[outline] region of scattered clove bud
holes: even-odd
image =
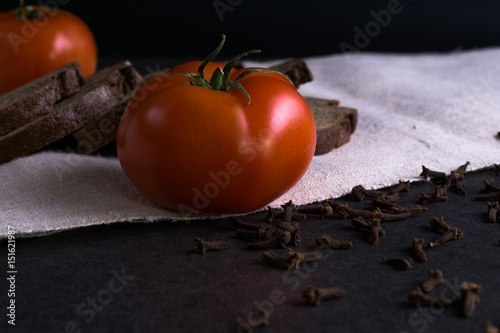
[[[496,222],[500,216],[500,207],[498,202],[487,202],[488,210],[488,220],[492,223]]]
[[[379,208],[384,209],[387,213],[392,214],[409,213],[407,214],[413,215],[421,213],[428,210],[428,208],[420,205],[415,205],[401,206],[396,204],[392,202],[388,202],[384,200],[380,200],[379,198],[372,199],[372,205]]]
[[[297,223],[292,224],[287,222],[279,222],[278,227],[291,233],[291,239],[290,244],[294,246],[296,246],[301,242],[301,238],[299,233],[300,227],[299,229],[299,224]]]
[[[195,251],[203,255],[207,252],[210,251],[218,251],[227,249],[231,248],[231,243],[226,241],[218,241],[208,242],[203,240],[203,239],[196,237],[195,240],[197,244],[196,243]]]
[[[371,214],[371,218],[368,222],[368,223],[370,227],[370,231],[372,238],[372,245],[378,245],[379,243],[379,238],[381,226],[380,223],[381,223],[381,219],[378,214]]]
[[[273,247],[286,248],[286,245],[290,243],[291,239],[291,233],[288,231],[280,229],[276,229],[273,233],[271,238],[258,242],[252,242],[247,244],[247,249],[261,249]]]
[[[247,322],[240,323],[237,328],[237,332],[252,332],[256,328],[263,326],[269,326],[269,316],[270,316],[268,311],[261,307],[256,307],[256,310],[249,314]]]
[[[401,192],[405,192],[409,193],[410,191],[410,182],[408,181],[404,181],[404,182],[400,180],[399,183],[399,184],[392,188],[391,193],[393,194],[397,194]]]
[[[345,240],[339,240],[330,238],[327,234],[323,234],[319,236],[318,236],[315,241],[318,249],[337,249],[346,250],[352,248],[353,245],[352,242]]]
[[[344,204],[337,204],[335,209],[338,214],[344,219],[346,219],[349,217],[356,217],[360,216],[364,218],[369,218],[370,216],[371,211],[367,210],[358,209],[352,208],[346,203]]]
[[[416,290],[409,293],[408,296],[408,300],[410,304],[418,308],[423,306],[425,307],[430,306],[434,304],[440,304],[445,307],[452,305],[452,300],[447,298],[443,298],[435,297],[427,295],[422,292],[421,288],[417,288]]]
[[[480,193],[487,193],[496,192],[500,191],[500,187],[496,186],[494,183],[494,179],[490,179],[489,181],[487,180],[483,180],[483,181],[485,184],[485,188],[480,189]]]
[[[450,179],[451,179],[451,183],[450,188],[452,188],[459,194],[465,196],[466,194],[464,187],[464,176],[463,174],[456,171],[452,171]]]
[[[477,284],[463,281],[460,285],[461,294],[463,306],[463,315],[466,317],[471,317],[475,311],[476,307],[480,300],[479,295],[480,289],[481,291],[481,286]]]
[[[500,333],[500,328],[494,326],[491,322],[487,322],[486,324],[485,331],[484,333]]]
[[[281,206],[284,210],[284,213],[283,218],[285,222],[291,222],[292,220],[292,216],[294,211],[295,212],[297,208],[295,204],[291,200],[285,204]]]
[[[359,201],[363,200],[364,196],[371,197],[378,197],[382,196],[383,197],[387,195],[385,192],[381,191],[373,190],[369,190],[365,189],[362,185],[357,185],[352,188],[351,193],[352,196]]]
[[[285,258],[280,257],[273,251],[266,251],[261,254],[261,259],[265,264],[281,269],[285,270],[298,269],[301,264],[312,261],[321,259],[324,253],[320,252],[297,252],[291,249],[288,249],[288,252]]]
[[[336,299],[344,297],[347,293],[346,290],[338,287],[320,288],[314,288],[310,286],[306,286],[308,287],[302,292],[303,297],[304,297],[308,304],[318,306],[320,305],[321,301],[329,299]]]
[[[268,211],[268,212],[265,219],[267,223],[271,223],[273,221],[275,213],[273,208],[272,207],[268,205],[267,207]]]
[[[459,229],[451,226],[444,221],[444,217],[442,215],[438,217],[431,217],[430,220],[431,230],[440,230],[445,232],[451,229],[456,229],[458,238],[460,238],[463,236],[463,232]]]
[[[411,248],[415,258],[417,262],[422,262],[422,263],[427,261],[427,257],[426,254],[423,249],[423,245],[425,241],[423,238],[414,238],[412,244]]]
[[[411,262],[414,260],[410,258],[406,259],[402,258],[391,258],[385,257],[387,258],[383,258],[383,262],[394,266],[404,270],[407,270],[412,268]]]
[[[359,216],[358,217],[352,218],[351,221],[352,226],[357,229],[362,229],[371,230],[371,225],[362,218],[364,217]],[[385,235],[386,234],[385,230],[384,230],[380,227],[378,231],[381,236]]]
[[[411,214],[407,212],[395,214],[391,214],[382,212],[378,206],[375,210],[371,211],[369,216],[371,220],[378,219],[382,222],[383,221],[387,222],[388,221],[394,221],[403,220],[408,218],[412,215]]]
[[[494,191],[496,192],[487,193],[474,196],[474,200],[485,200],[496,199],[500,199],[500,191]]]
[[[441,270],[437,270],[431,269],[429,272],[429,278],[423,283],[422,287],[423,291],[427,293],[431,291],[436,287],[444,283],[444,279],[443,274]]]
[[[250,241],[260,241],[264,240],[269,239],[269,237],[267,233],[267,228],[262,228],[258,230],[242,229],[238,229],[236,230],[236,234],[239,238]]]
[[[494,169],[492,174],[493,176],[497,176],[500,175],[500,164],[494,164]]]
[[[448,200],[448,197],[444,195],[440,195],[440,196],[425,194],[427,193],[423,192],[421,194],[420,203],[425,204],[425,203],[436,202],[444,202]]]
[[[443,172],[434,171],[429,169],[423,165],[422,166],[422,173],[419,175],[425,179],[432,178],[445,178],[446,176],[447,175]]]
[[[334,210],[328,201],[326,201],[320,206],[311,206],[301,207],[297,208],[297,212],[300,213],[307,215],[309,214],[316,215],[320,215],[321,219],[325,219],[325,218],[330,216],[334,214]]]
[[[287,255],[285,259],[288,262],[292,265],[292,268],[298,269],[301,264],[304,263],[321,259],[324,253],[316,251],[312,252],[297,252],[289,248],[288,251]]]
[[[428,244],[428,247],[432,248],[437,247],[444,244],[444,243],[448,241],[460,239],[461,238],[460,233],[462,232],[455,228],[452,228],[447,231],[435,241]]]
[[[273,251],[266,251],[260,254],[260,256],[263,263],[274,267],[277,268],[285,270],[290,270],[294,267],[294,263],[286,259],[279,256]]]

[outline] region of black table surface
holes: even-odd
[[[297,269],[286,271],[264,265],[259,257],[264,250],[247,250],[245,241],[237,237],[229,219],[207,221],[139,223],[118,223],[106,226],[90,227],[37,238],[16,239],[16,270],[15,297],[8,296],[7,240],[0,241],[0,256],[4,273],[0,287],[0,307],[3,311],[0,332],[11,332],[273,332],[483,332],[488,321],[500,327],[500,223],[488,223],[488,209],[485,201],[474,200],[486,179],[497,178],[490,168],[465,174],[466,196],[449,191],[448,201],[424,204],[429,210],[404,220],[381,223],[386,233],[377,245],[372,245],[369,231],[353,229],[350,219],[342,219],[337,213],[325,219],[309,214],[305,220],[299,221],[302,241],[291,249],[301,252],[315,251],[315,237],[325,233],[334,238],[348,240],[354,244],[350,250],[323,250],[323,259],[303,264]],[[430,228],[429,219],[436,216],[443,216],[445,221],[463,231],[464,235],[461,239],[448,242],[436,248],[424,248],[428,258],[426,263],[412,262],[412,269],[402,270],[382,262],[385,257],[412,258],[411,243],[414,238],[424,238],[427,242],[436,240],[442,233]],[[441,269],[446,281],[429,294],[449,298],[454,301],[448,308],[434,302],[430,307],[415,308],[408,303],[408,294],[427,280],[430,269]],[[342,287],[348,294],[341,299],[325,300],[318,306],[308,305],[301,294],[308,285],[316,287]],[[465,280],[481,285],[480,301],[473,315],[467,319],[463,316],[459,284]],[[399,205],[418,204],[422,192],[433,193],[434,185],[428,181],[411,183],[410,192],[400,194]],[[211,241],[229,241],[233,246],[228,250],[201,255],[193,251],[196,237]],[[250,329],[248,324],[256,308],[264,308],[269,314],[268,326]],[[372,209],[371,200],[357,201],[347,195],[334,201],[358,208]],[[252,223],[265,223],[266,211],[241,217]],[[7,324],[9,299],[15,299],[15,326]],[[272,249],[280,256],[287,254],[287,249]],[[171,66],[172,62],[164,64],[157,63],[162,67]],[[275,230],[279,217],[270,227]],[[141,63],[143,70],[149,65]]]

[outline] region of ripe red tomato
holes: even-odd
[[[124,172],[142,193],[157,203],[167,208],[183,212],[243,213],[253,211],[263,207],[282,195],[298,182],[306,171],[313,157],[316,143],[316,127],[310,108],[294,87],[283,75],[274,73],[252,73],[238,80],[247,93],[251,100],[240,90],[234,87],[225,92],[191,84],[189,78],[173,73],[196,73],[201,62],[190,62],[174,68],[166,75],[157,76],[140,87],[127,106],[118,128],[117,143],[118,156]],[[209,63],[203,72],[206,79],[211,80],[213,70],[224,65],[219,63]],[[233,80],[247,69],[239,70],[231,69],[229,79]]]
[[[87,77],[95,72],[97,65],[97,46],[93,35],[88,26],[80,19],[67,11],[37,6],[27,10],[25,6],[19,14],[17,9],[6,12],[0,13],[0,95],[5,93],[55,70],[69,63],[77,61],[81,67],[83,76]],[[28,17],[25,19],[17,18],[20,14]],[[38,10],[38,15],[34,14]]]

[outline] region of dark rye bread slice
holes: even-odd
[[[35,119],[51,112],[58,101],[79,91],[83,83],[80,67],[78,63],[71,63],[59,69],[1,96],[0,97],[0,136],[4,135],[30,122]]]
[[[119,123],[123,113],[128,103],[134,94],[136,90],[135,90],[124,96],[120,103],[110,108],[109,110],[81,129],[71,134],[72,144],[75,147],[72,149],[79,153],[91,154],[113,141],[116,137]],[[144,81],[148,81],[144,85],[137,88],[146,90],[151,89],[148,85],[149,80],[156,76],[164,74],[170,70],[167,68],[165,69],[150,73],[144,76]]]
[[[315,120],[317,132],[317,141],[315,155],[323,155],[349,142],[351,135],[356,129],[358,118],[358,113],[356,109],[339,106],[338,100],[329,100],[309,97],[305,97],[305,99],[311,109]]]
[[[72,140],[70,145],[77,153],[92,154],[112,141],[116,139],[119,122],[125,109],[133,94],[133,91],[123,97],[119,103],[113,106],[103,114],[98,117],[84,127],[70,135]]]
[[[302,84],[313,81],[313,75],[306,63],[302,58],[295,58],[272,66],[268,68],[282,73],[289,78],[293,84],[297,89]]]
[[[102,69],[87,79],[80,92],[60,102],[52,112],[29,123],[5,135],[0,138],[0,163],[4,163],[18,157],[30,154],[80,129],[107,111],[113,106],[121,103],[123,97],[135,89],[142,82],[142,78],[128,60],[118,64]]]

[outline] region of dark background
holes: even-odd
[[[494,0],[466,1],[447,1],[401,0],[397,12],[392,14],[384,27],[376,22],[375,15],[387,10],[389,5],[395,1],[316,1],[222,0],[143,1],[117,0],[98,1],[92,0],[43,0],[38,3],[57,4],[62,8],[72,12],[86,21],[96,36],[101,58],[154,57],[179,58],[203,58],[219,43],[222,32],[229,37],[221,57],[227,58],[244,51],[257,48],[262,50],[261,58],[310,56],[342,52],[341,42],[355,47],[355,37],[360,41],[356,28],[366,33],[367,24],[372,32],[357,49],[361,51],[410,52],[435,51],[450,51],[500,45],[500,21],[498,17],[500,2]],[[11,0],[0,3],[0,11],[16,7],[17,1]],[[221,6],[218,13],[215,7],[216,3],[227,6],[225,11]],[[36,1],[26,0],[27,4],[36,4]]]

